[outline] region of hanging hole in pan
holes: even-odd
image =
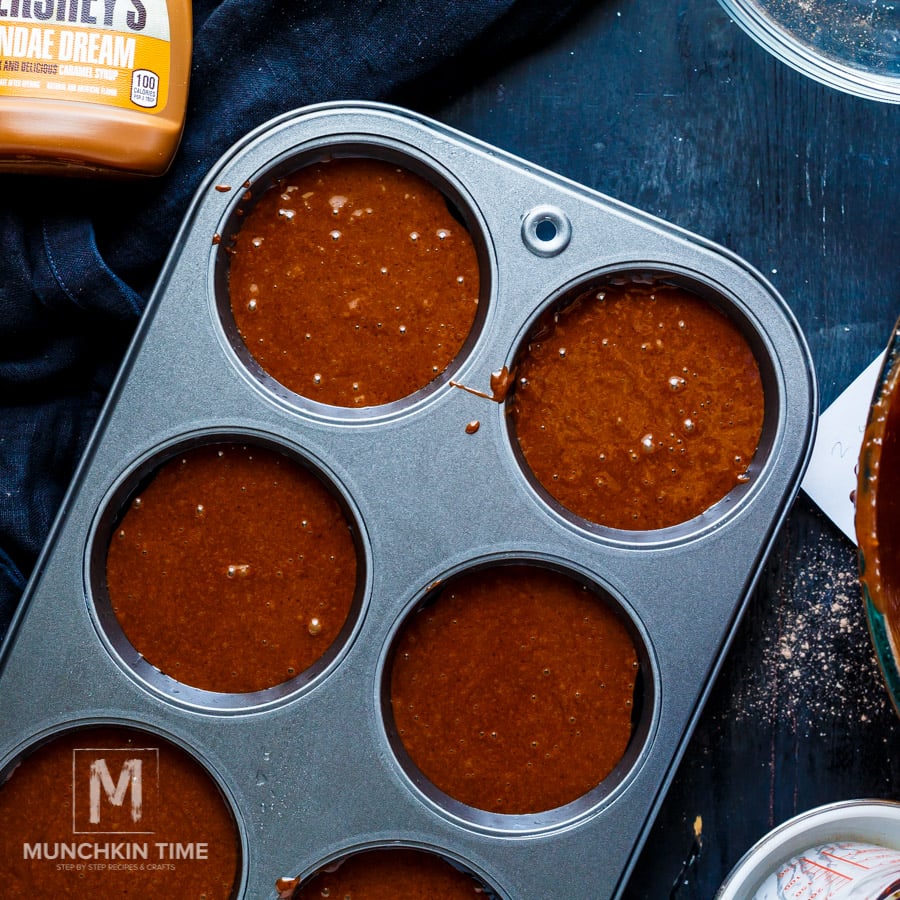
[[[522,221],[522,239],[526,247],[534,254],[541,257],[551,257],[560,254],[569,244],[572,233],[571,222],[563,211],[553,206],[541,205],[528,212]]]

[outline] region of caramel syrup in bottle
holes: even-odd
[[[191,0],[0,0],[0,171],[67,175],[156,176],[166,172],[176,151],[184,126],[192,48]]]

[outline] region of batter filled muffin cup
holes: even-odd
[[[373,848],[349,854],[324,866],[307,879],[281,877],[276,884],[277,895],[284,900],[318,900],[322,898],[360,897],[369,900],[393,900],[398,897],[449,900],[496,900],[497,895],[464,868],[431,851],[411,847],[394,846]]]
[[[392,736],[400,756],[441,793],[470,808],[500,815],[528,815],[555,810],[590,796],[602,784],[608,793],[639,748],[644,688],[642,644],[621,608],[598,588],[562,570],[524,561],[471,568],[436,586],[404,622],[394,642],[387,676]]]
[[[624,275],[594,281],[570,291],[541,316],[519,350],[508,408],[513,435],[525,467],[541,490],[567,511],[588,522],[614,529],[649,531],[677,525],[701,515],[733,491],[752,482],[766,414],[765,377],[745,328],[719,304],[680,281]]]
[[[174,682],[206,692],[253,697],[271,688],[286,688],[311,678],[333,659],[347,640],[359,613],[361,569],[356,527],[345,505],[317,471],[274,446],[257,441],[220,439],[193,442],[169,452],[109,505],[117,512],[95,541],[94,587],[107,634],[138,656],[144,673],[158,671]]]
[[[231,900],[238,895],[241,872],[241,841],[232,811],[216,781],[194,757],[168,740],[139,729],[114,725],[95,725],[66,730],[26,751],[0,778],[0,870],[5,898],[55,897],[64,898],[137,896],[150,897],[204,897],[208,900]]]
[[[333,152],[313,157],[249,190],[233,219],[232,233],[223,241],[228,276],[220,278],[219,290],[229,297],[225,313],[237,349],[253,370],[295,395],[330,406],[357,409],[386,405],[423,390],[450,371],[482,316],[481,236],[467,224],[467,205],[453,188],[431,171],[400,158],[356,154],[351,147]]]

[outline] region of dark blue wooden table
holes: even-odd
[[[548,43],[509,66],[496,68],[469,90],[451,93],[440,80],[428,96],[411,99],[420,110],[481,139],[722,244],[742,256],[771,280],[798,317],[812,351],[824,409],[886,344],[900,307],[900,105],[854,98],[796,73],[755,44],[713,0],[601,0]],[[795,503],[758,584],[625,892],[627,900],[709,900],[742,854],[769,829],[800,811],[837,800],[867,797],[900,798],[900,723],[883,688],[867,635],[857,581],[855,548],[803,493]],[[694,829],[703,823],[698,855]]]

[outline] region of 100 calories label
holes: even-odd
[[[879,846],[853,842],[838,842],[813,847],[789,860],[769,876],[753,896],[753,900],[897,900],[900,896],[900,852]]]
[[[71,100],[153,112],[163,109],[167,102],[170,77],[170,25],[166,0],[0,0],[0,96]]]

